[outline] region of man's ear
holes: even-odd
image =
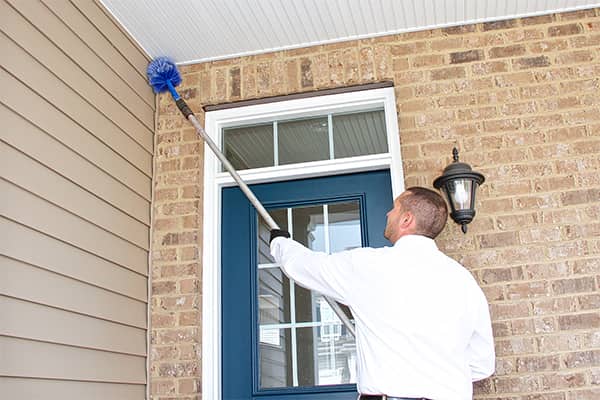
[[[414,224],[415,223],[415,219],[414,215],[410,212],[406,210],[401,216],[399,220],[399,224],[402,229],[407,229],[411,228]]]

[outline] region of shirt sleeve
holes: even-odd
[[[351,278],[354,267],[351,251],[342,252],[329,255],[325,253],[312,251],[294,240],[281,237],[277,237],[271,243],[271,253],[277,263],[281,265],[285,274],[302,286],[332,298],[344,304],[349,302],[348,296],[351,291]]]
[[[475,382],[486,378],[492,375],[495,369],[495,355],[494,342],[488,305],[485,296],[479,287],[477,287],[475,322],[475,328],[467,349],[467,355],[471,372],[472,381]]]

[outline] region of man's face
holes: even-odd
[[[399,233],[400,228],[399,223],[401,219],[404,212],[401,204],[400,199],[404,194],[404,193],[395,199],[393,208],[386,214],[387,218],[387,222],[386,227],[384,233],[384,237],[393,243],[399,238]]]

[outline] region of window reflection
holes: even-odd
[[[263,222],[259,225],[259,327],[260,388],[330,385],[355,382],[355,340],[321,295],[301,287],[288,279],[278,266],[274,265],[270,255],[260,255],[265,249],[261,241],[268,240],[268,227]],[[359,201],[350,201],[274,210],[271,213],[281,227],[289,230],[294,239],[313,250],[330,253],[360,247],[362,243]],[[341,306],[351,319],[350,310],[345,306]]]

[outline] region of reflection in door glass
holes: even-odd
[[[274,262],[268,253],[269,229],[262,219],[259,225],[259,264],[258,279],[260,384],[261,388],[273,388],[343,384],[355,382],[355,365],[356,355],[354,339],[321,295],[301,287],[288,278]],[[362,246],[359,200],[350,201],[273,210],[269,211],[279,225],[290,232],[294,239],[313,250],[331,253]],[[352,315],[346,306],[342,307],[351,320]]]

